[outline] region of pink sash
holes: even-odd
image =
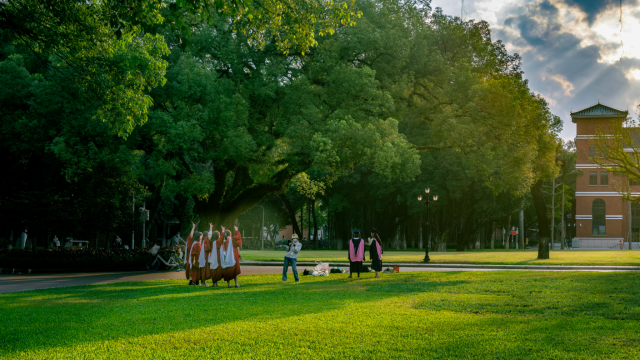
[[[378,240],[374,238],[373,240],[372,238],[372,245],[374,242],[377,248],[377,252],[380,260],[382,259],[382,250],[380,244],[376,241]]]
[[[360,243],[358,247],[358,253],[357,257],[355,251],[354,246],[353,239],[350,239],[349,244],[349,253],[350,257],[349,257],[351,262],[363,261],[364,255],[364,240],[361,239]]]

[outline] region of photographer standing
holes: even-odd
[[[298,240],[297,234],[293,234],[291,240],[288,245],[288,250],[286,254],[285,254],[283,270],[283,276],[282,278],[283,282],[287,282],[287,272],[290,263],[292,268],[295,280],[295,282],[299,282],[299,276],[297,270],[297,258],[298,254],[301,249],[302,245]]]

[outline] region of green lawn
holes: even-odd
[[[241,289],[189,287],[176,280],[122,283],[0,294],[0,359],[311,359],[640,359],[640,273],[621,273],[496,271],[492,272],[432,272],[383,274],[381,279],[373,279],[371,273],[359,280],[347,280],[345,273],[324,278],[303,277],[299,284],[283,284],[276,275],[241,276]]]
[[[537,251],[529,250],[475,250],[462,252],[430,252],[431,263],[481,264],[528,265],[601,265],[640,266],[640,251],[600,250],[551,250],[549,260],[537,260]],[[303,250],[299,253],[298,261],[309,261],[320,260],[328,262],[347,262],[347,251],[327,250]],[[384,252],[383,262],[392,263],[421,263],[424,257],[424,251],[391,251]],[[248,260],[276,261],[282,262],[285,252],[269,250],[241,250],[242,258]]]

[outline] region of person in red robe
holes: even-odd
[[[196,231],[194,234],[194,241],[190,250],[191,262],[191,279],[194,285],[200,285],[200,281],[202,280],[202,270],[199,265],[200,265],[199,261],[200,253],[202,250],[201,240],[202,238],[202,233]]]
[[[185,273],[186,279],[190,280],[189,284],[187,285],[194,285],[192,281],[191,280],[191,268],[190,264],[191,260],[190,251],[193,244],[193,237],[194,231],[196,226],[194,222],[193,225],[190,235],[188,236],[187,243],[185,247]]]
[[[214,231],[210,239],[216,239],[214,244],[212,244],[212,250],[216,253],[211,255],[217,257],[217,266],[215,269],[211,269],[211,278],[214,287],[218,287],[218,281],[223,279],[223,270],[221,266],[220,255],[220,250],[223,245],[224,239],[222,232]]]
[[[198,258],[198,263],[200,266],[200,281],[202,282],[201,286],[209,286],[206,280],[211,278],[211,271],[209,261],[209,257],[211,254],[211,239],[209,234],[211,234],[211,230],[213,230],[213,224],[209,223],[209,232],[205,233],[206,234],[204,238],[201,242],[202,250],[204,254],[200,253],[200,258]],[[203,259],[204,257],[204,261],[200,261]]]
[[[211,272],[209,259],[211,255],[212,247],[210,238],[212,231],[213,226],[210,222],[210,228],[206,235],[202,241],[202,246],[204,253],[204,260],[205,258],[204,264],[199,264],[203,266],[200,268],[201,272],[200,277],[203,286],[208,286],[206,280],[211,278]]]
[[[231,278],[235,280],[235,287],[240,287],[238,283],[238,277],[241,273],[239,249],[242,245],[241,235],[239,231],[237,226],[235,226],[235,230],[236,234],[230,239],[232,233],[228,230],[225,230],[225,235],[226,239],[223,243],[223,250],[227,250],[229,246],[233,246],[235,265],[231,267],[223,269],[223,273],[224,279],[227,283],[228,287],[232,287],[230,285]]]

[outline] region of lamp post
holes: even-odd
[[[259,205],[254,205],[257,207],[261,207],[262,209],[262,225],[260,233],[261,243],[261,249],[264,250],[264,240],[263,236],[264,228],[264,207]]]
[[[430,188],[425,188],[425,193],[427,194],[426,198],[426,202],[424,203],[427,207],[427,223],[428,231],[426,244],[425,249],[425,257],[423,261],[424,262],[429,262],[430,260],[429,255],[429,251],[430,229],[430,204],[431,198],[429,194],[430,192]],[[423,196],[421,195],[422,194],[418,195],[418,200],[422,202]],[[437,201],[438,197],[438,195],[433,195],[433,201]]]

